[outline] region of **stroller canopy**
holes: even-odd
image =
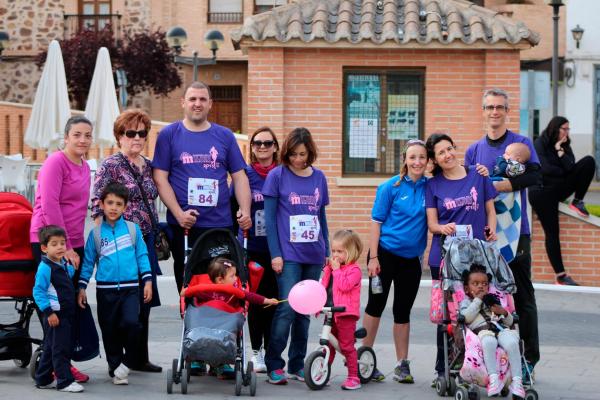
[[[492,275],[492,283],[501,291],[512,294],[516,292],[516,288],[513,275],[508,264],[496,247],[495,244],[477,239],[470,240],[454,238],[444,243],[445,254],[443,260],[442,274],[443,280],[443,290],[451,289],[452,284],[456,281],[462,282],[462,277],[463,271],[468,271],[472,264],[479,264],[485,267],[488,273]]]

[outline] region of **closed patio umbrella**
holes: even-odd
[[[37,89],[32,110],[24,138],[25,143],[32,148],[53,150],[57,149],[62,141],[64,128],[71,115],[64,65],[59,42],[54,39],[50,44],[42,74]]]
[[[104,146],[112,146],[115,142],[113,134],[113,128],[114,122],[119,114],[119,110],[111,63],[109,53],[107,48],[103,47],[99,50],[97,57],[94,72],[86,105],[85,111],[85,115],[92,123],[95,142],[100,146],[101,156],[103,151]]]

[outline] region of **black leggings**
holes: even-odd
[[[369,286],[368,303],[366,307],[365,313],[373,317],[380,318],[386,305],[392,282],[394,283],[394,296],[393,309],[394,323],[399,324],[410,323],[410,313],[416,297],[419,288],[422,271],[419,257],[409,258],[403,258],[383,249],[380,243],[378,253],[378,258],[381,270],[379,274],[383,288],[383,292],[379,294],[373,294]]]
[[[268,347],[273,317],[277,307],[270,307],[266,308],[262,305],[250,304],[249,308],[248,319],[249,331],[252,348],[254,350],[259,350],[261,346]],[[278,298],[278,288],[275,273],[271,266],[271,259],[269,253],[261,253],[248,251],[248,260],[257,262],[263,267],[264,271],[263,275],[257,290],[257,293],[268,298]]]
[[[561,250],[559,234],[559,223],[558,204],[574,193],[576,199],[583,200],[595,173],[595,160],[590,156],[586,156],[577,162],[570,173],[566,176],[561,184],[550,187],[537,188],[529,190],[529,200],[539,219],[545,234],[545,245],[547,254],[551,264],[556,274],[560,274],[565,272]]]

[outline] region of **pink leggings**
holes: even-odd
[[[341,316],[334,318],[334,322],[332,328],[332,334],[337,338],[341,352],[345,357],[348,370],[348,377],[358,377],[358,365],[357,352],[355,346],[355,340],[354,333],[356,329],[356,325],[358,320],[357,316]],[[334,348],[330,345],[329,347],[331,352],[330,355],[329,364],[331,365],[334,359],[336,352]]]

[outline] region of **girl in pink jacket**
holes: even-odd
[[[361,385],[358,375],[358,362],[354,334],[360,311],[360,295],[362,275],[360,267],[356,262],[361,255],[363,246],[359,237],[356,233],[350,230],[342,230],[335,233],[332,239],[330,264],[326,265],[321,282],[327,291],[327,306],[346,306],[346,311],[335,314],[332,329],[332,333],[338,340],[341,351],[345,358],[348,370],[348,376],[342,385],[342,389],[350,390],[359,389]],[[331,353],[329,364],[331,365],[335,356],[335,349],[330,346]]]

